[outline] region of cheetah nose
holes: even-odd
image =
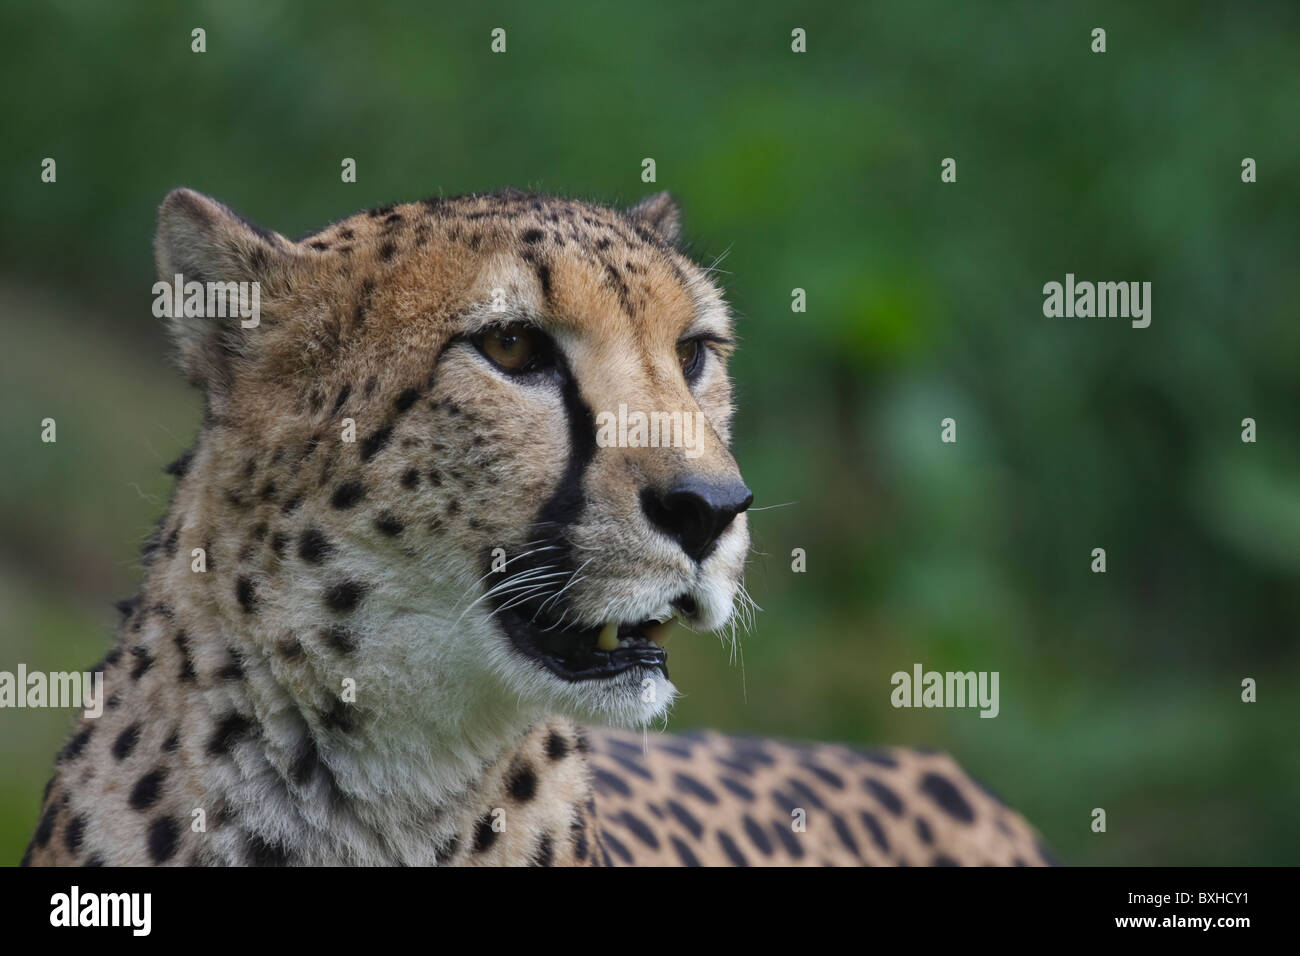
[[[641,491],[641,503],[644,514],[653,526],[679,543],[685,552],[697,563],[702,562],[712,553],[721,534],[729,527],[736,515],[746,510],[752,502],[753,494],[740,480],[716,481],[692,476],[677,480],[666,491],[651,487]]]

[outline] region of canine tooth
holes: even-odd
[[[597,646],[600,650],[608,652],[616,649],[619,643],[618,632],[618,625],[615,621],[605,625],[602,629],[598,637]]]
[[[658,645],[663,646],[666,642],[670,629],[670,621],[664,621],[652,624],[645,630],[645,635],[649,640]]]

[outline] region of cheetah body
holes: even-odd
[[[171,468],[179,480],[170,507],[144,550],[145,578],[102,665],[108,706],[100,719],[82,719],[58,757],[26,861],[33,864],[183,865],[1040,863],[1043,859],[1034,830],[940,754],[795,745],[710,734],[676,736],[581,728],[592,723],[638,728],[665,715],[676,692],[648,639],[635,637],[610,657],[562,642],[590,639],[610,622],[659,622],[673,615],[702,630],[722,627],[734,614],[749,537],[740,499],[704,516],[676,507],[662,489],[744,490],[729,450],[732,407],[725,365],[733,337],[727,308],[710,275],[677,247],[677,207],[661,194],[628,211],[511,191],[387,207],[345,219],[297,243],[249,224],[209,198],[177,189],[162,206],[156,250],[160,280],[257,281],[262,301],[257,326],[185,314],[169,318],[182,367],[206,395],[206,415],[194,447]],[[600,447],[591,439],[594,412],[620,405],[703,414],[697,456],[672,447]],[[521,337],[551,364],[507,368]],[[573,660],[596,661],[611,672],[595,679],[573,679]]]

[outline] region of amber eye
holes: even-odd
[[[540,356],[542,337],[535,329],[523,324],[517,323],[488,330],[476,340],[480,350],[498,365],[509,371],[523,371],[534,365]]]
[[[676,349],[677,355],[681,369],[685,377],[689,379],[695,375],[699,368],[702,350],[702,345],[699,339],[687,339],[678,343]]]

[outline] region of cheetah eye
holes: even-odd
[[[479,334],[473,341],[477,348],[495,364],[507,372],[524,373],[537,370],[551,363],[552,355],[550,342],[542,332],[524,323],[512,323],[489,329]]]
[[[681,340],[676,347],[676,354],[683,374],[689,382],[697,377],[701,369],[704,350],[701,340],[697,338]]]

